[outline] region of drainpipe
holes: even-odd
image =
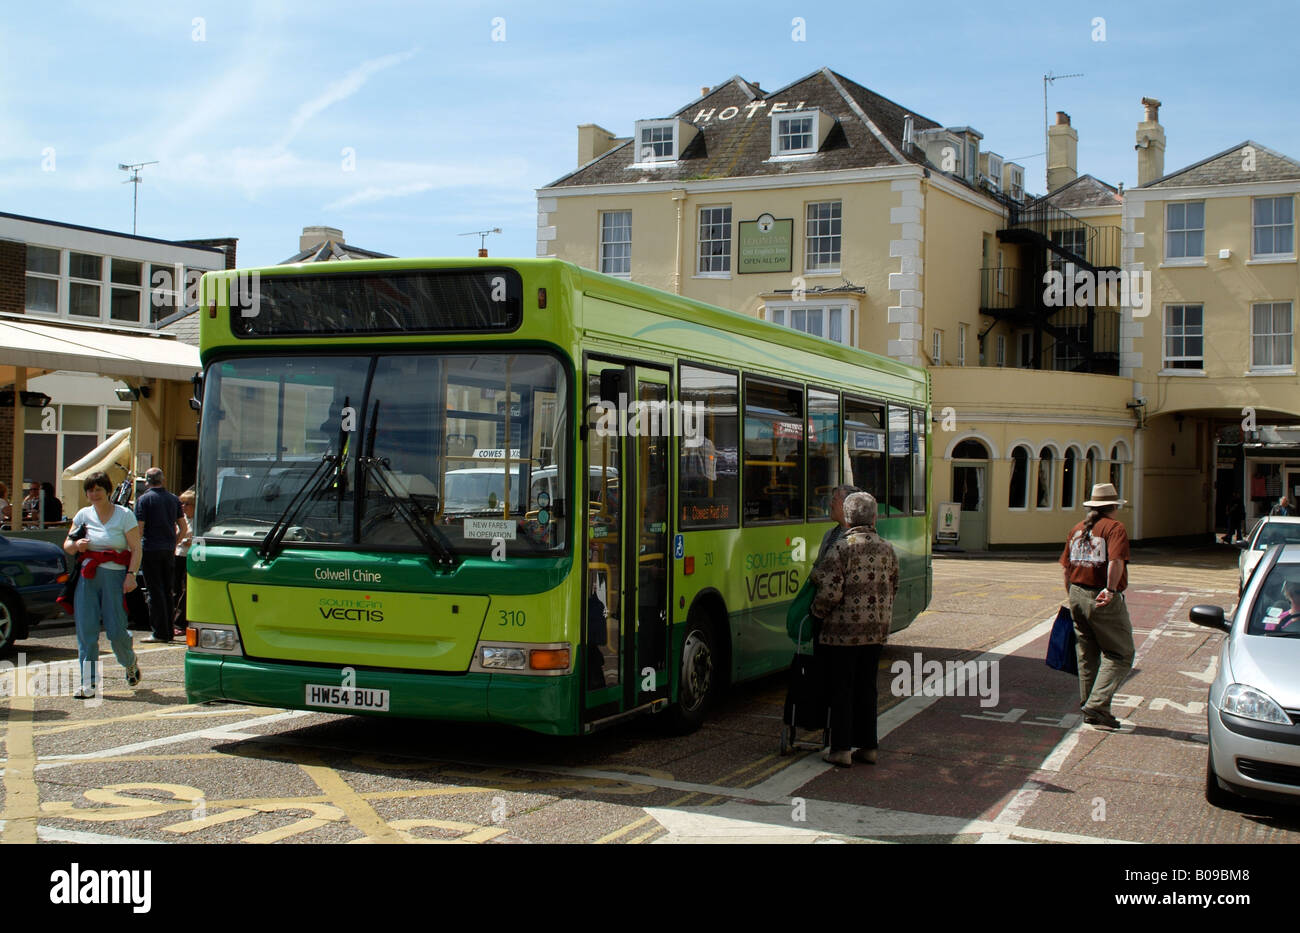
[[[25,495],[24,481],[25,437],[25,414],[21,404],[21,395],[28,387],[26,366],[14,366],[12,447],[13,451],[12,473],[10,490],[11,512],[14,521],[11,527],[17,530],[22,528],[22,500]]]
[[[673,279],[673,292],[680,295],[682,291],[682,278],[684,219],[684,211],[687,194],[686,189],[675,189],[672,193],[672,198],[676,206],[676,252]]]

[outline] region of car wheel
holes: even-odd
[[[1205,793],[1205,800],[1211,805],[1218,808],[1230,809],[1234,806],[1236,795],[1226,790],[1220,786],[1213,764],[1213,752],[1211,747],[1207,754]]]
[[[17,639],[20,619],[20,608],[17,602],[9,594],[0,593],[0,655],[8,653]]]
[[[675,734],[685,734],[695,731],[703,722],[715,698],[721,674],[717,667],[718,656],[715,650],[712,629],[708,622],[692,618],[688,623],[688,629],[682,651],[678,697],[666,717],[666,724]]]

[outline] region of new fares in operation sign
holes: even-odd
[[[790,272],[793,236],[793,219],[776,220],[771,214],[764,214],[754,221],[741,221],[738,225],[739,231],[738,274],[781,272]]]

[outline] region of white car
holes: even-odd
[[[1238,795],[1300,803],[1300,545],[1286,544],[1266,550],[1230,620],[1219,606],[1202,605],[1190,609],[1190,621],[1229,633],[1221,651],[1218,675],[1210,687],[1207,713],[1209,742],[1205,796],[1212,805],[1226,806]]]
[[[1244,590],[1246,583],[1255,567],[1268,549],[1281,544],[1300,543],[1300,517],[1267,516],[1259,520],[1246,539],[1237,545],[1243,550],[1239,557],[1239,597]]]

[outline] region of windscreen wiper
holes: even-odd
[[[335,475],[344,456],[326,453],[303,485],[294,496],[263,539],[259,552],[263,560],[270,560],[279,547],[293,520],[304,505],[313,499],[324,490],[331,476]]]
[[[390,462],[386,459],[374,456],[380,400],[375,399],[362,455],[357,459],[361,469],[361,485],[358,491],[358,501],[364,501],[364,484],[367,478],[373,477],[379,490],[391,501],[399,517],[409,526],[436,564],[452,570],[457,564],[454,548],[449,539],[434,525],[428,522],[423,510],[416,512],[404,496],[400,495],[393,480]]]
[[[393,481],[391,468],[387,458],[361,457],[358,461],[362,469],[362,478],[373,478],[378,489],[392,502],[395,512],[409,526],[436,564],[447,569],[454,569],[458,563],[450,541],[437,527],[428,523],[422,510],[417,513],[400,493]]]

